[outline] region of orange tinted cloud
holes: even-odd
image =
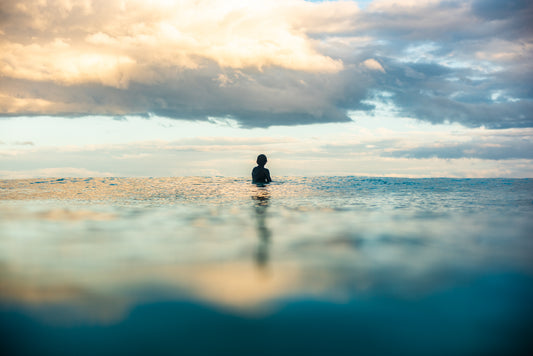
[[[151,83],[162,79],[158,68],[196,68],[202,66],[206,60],[213,61],[223,68],[262,68],[272,66],[304,71],[335,72],[343,68],[342,62],[331,58],[316,51],[306,31],[318,27],[325,31],[346,31],[350,26],[350,16],[359,10],[354,3],[333,3],[317,5],[299,1],[177,1],[146,2],[142,1],[71,2],[59,1],[27,1],[7,9],[12,19],[25,19],[19,26],[11,23],[6,33],[21,31],[22,24],[33,30],[31,39],[18,42],[16,38],[3,40],[0,58],[0,74],[12,78],[52,81],[68,84],[92,82],[119,88],[127,87],[130,80]],[[329,16],[339,17],[343,20],[332,25]]]

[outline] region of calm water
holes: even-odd
[[[121,354],[218,355],[496,355],[531,354],[530,340],[533,328],[533,179],[423,179],[335,177],[302,178],[284,177],[267,187],[256,187],[243,178],[187,178],[63,178],[0,181],[0,330],[2,350],[19,355],[117,355]]]

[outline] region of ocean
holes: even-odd
[[[57,178],[0,180],[0,330],[2,350],[9,355],[525,355],[532,354],[533,311],[533,179],[425,179],[353,177],[275,177],[275,182],[262,188],[251,184],[248,178],[206,177],[178,177],[170,178]]]

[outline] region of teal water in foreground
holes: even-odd
[[[256,187],[244,178],[177,177],[173,178],[71,178],[0,180],[0,331],[3,351],[13,355],[177,355],[499,355],[530,354],[533,323],[533,179],[422,179],[343,177],[283,177],[267,187]]]

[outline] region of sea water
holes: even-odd
[[[425,179],[342,177],[282,177],[266,187],[253,186],[247,178],[205,177],[180,177],[172,178],[71,178],[0,180],[0,330],[2,350],[15,355],[115,355],[119,354],[220,355],[495,355],[530,354],[533,325],[533,179]]]

